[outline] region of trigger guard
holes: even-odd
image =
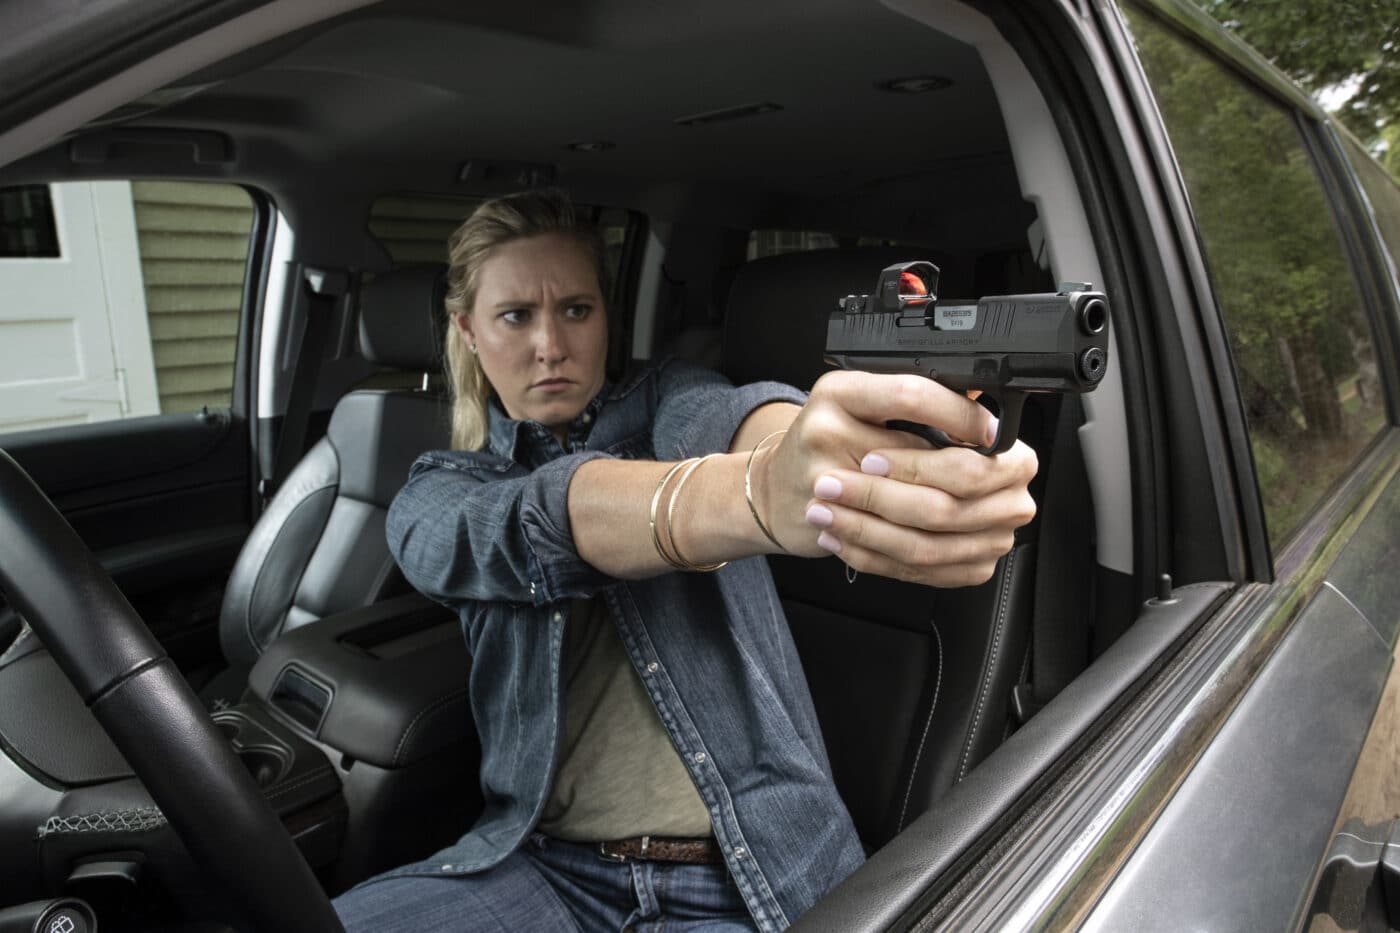
[[[988,446],[978,446],[971,448],[980,454],[991,456],[1006,452],[1016,443],[1019,433],[1019,424],[1025,399],[1025,392],[1008,392],[1003,396],[986,393],[997,402],[1001,410],[998,426],[998,432],[992,444]]]
[[[927,441],[936,449],[958,447],[972,450],[985,456],[1000,454],[1010,449],[1018,439],[1020,418],[1025,398],[1025,392],[1006,392],[1004,398],[991,393],[985,393],[997,401],[1001,409],[998,427],[998,434],[991,445],[980,446],[957,443],[942,430],[928,425],[902,420],[891,420],[884,422],[887,428],[913,434]]]

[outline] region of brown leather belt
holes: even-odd
[[[722,864],[724,860],[721,848],[713,837],[695,838],[675,838],[643,836],[634,838],[597,843],[600,856],[613,861],[624,862],[637,860],[697,864]]]

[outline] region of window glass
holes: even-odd
[[[371,207],[368,228],[385,249],[395,266],[425,262],[447,263],[447,242],[451,235],[483,201],[476,199],[420,195],[396,195],[379,198]],[[580,210],[590,212],[592,221],[600,230],[606,247],[606,263],[613,293],[606,297],[613,299],[618,293],[621,262],[630,216],[625,210],[580,206]]]
[[[24,247],[0,256],[0,433],[230,405],[239,322],[253,214],[252,198],[238,186],[213,183],[99,181],[0,189],[5,243]]]
[[[833,248],[839,246],[836,237],[826,232],[765,229],[750,231],[747,247],[747,257],[749,261],[787,253]]]
[[[56,258],[61,255],[48,185],[28,185],[0,190],[0,258]]]
[[[1201,50],[1178,37],[1147,13],[1131,9],[1126,12],[1145,72],[1155,94],[1192,203],[1233,354],[1247,415],[1271,543],[1276,550],[1384,423],[1385,405],[1371,378],[1375,358],[1371,334],[1334,220],[1293,114]]]
[[[1383,240],[1388,249],[1392,262],[1392,274],[1400,263],[1400,187],[1394,178],[1350,138],[1346,136],[1344,143]]]
[[[371,207],[368,228],[389,254],[395,266],[427,262],[447,263],[447,242],[450,236],[482,201],[476,199],[400,195],[378,198]]]
[[[746,260],[751,261],[781,254],[838,248],[883,247],[907,246],[916,250],[926,249],[924,244],[869,235],[855,236],[840,236],[829,232],[779,229],[757,229],[749,232],[747,244]]]

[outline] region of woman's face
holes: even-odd
[[[533,420],[553,429],[562,441],[569,425],[603,386],[607,348],[607,322],[596,269],[586,248],[565,234],[547,234],[510,241],[492,250],[479,269],[477,295],[470,313],[453,318],[470,345],[474,343],[480,364],[510,418],[518,420]]]

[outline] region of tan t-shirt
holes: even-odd
[[[708,813],[626,652],[601,596],[592,600],[575,600],[565,631],[563,657],[563,687],[565,691],[565,721],[559,768],[537,829],[548,836],[573,841],[604,841],[647,835],[681,837],[708,836],[711,830]]]

